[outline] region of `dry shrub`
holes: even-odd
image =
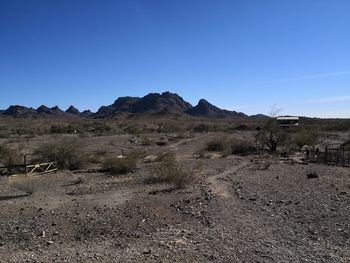
[[[217,151],[219,152],[227,150],[229,148],[229,144],[226,139],[222,138],[217,138],[212,140],[211,140],[207,142],[206,146],[206,150],[209,151]]]
[[[193,155],[194,156],[197,158],[205,158],[206,156],[206,151],[202,149],[199,150],[194,152]]]
[[[85,178],[80,176],[81,177],[76,178],[72,183],[72,185],[76,185],[85,183],[86,179],[85,181]]]
[[[140,159],[145,157],[147,155],[147,151],[145,150],[134,150],[130,152],[127,155],[128,158],[132,158],[136,160],[136,161]]]
[[[9,166],[10,164],[14,165],[19,164],[23,164],[23,155],[21,155],[19,150],[17,151],[13,150],[9,148],[4,145],[0,145],[0,163],[4,164],[5,166]]]
[[[200,124],[199,124],[193,128],[194,133],[195,132],[198,132],[203,133],[208,132],[210,131],[210,127],[206,124],[202,123]]]
[[[268,161],[265,161],[263,162],[259,165],[258,170],[268,170],[270,167],[272,163]]]
[[[142,146],[150,146],[154,144],[154,141],[147,137],[142,137],[140,142]]]
[[[156,144],[158,146],[165,146],[167,143],[164,141],[157,141]]]
[[[158,162],[165,162],[169,161],[170,162],[175,161],[176,158],[174,152],[172,151],[167,151],[165,152],[159,153],[156,158],[155,161]]]
[[[256,135],[256,140],[262,149],[266,149],[271,153],[276,153],[278,147],[286,141],[286,132],[280,128],[280,127],[277,122],[277,118],[270,118],[266,123],[263,128],[260,129]]]
[[[61,139],[55,142],[46,143],[37,148],[35,152],[36,156],[38,156],[40,162],[45,162],[56,161],[58,168],[64,169],[75,170],[80,169],[84,167],[86,163],[87,157],[83,150],[83,146],[78,140],[74,139]]]
[[[231,153],[237,155],[241,155],[243,156],[255,153],[257,152],[257,148],[256,147],[252,142],[246,141],[236,141],[231,144]]]
[[[350,151],[350,139],[348,140],[341,145],[342,148],[343,146],[344,150],[349,151]]]
[[[9,156],[10,152],[10,150],[4,145],[0,145],[0,161],[1,163],[5,163]]]
[[[294,138],[294,141],[296,145],[300,148],[302,148],[304,145],[313,146],[317,143],[318,137],[318,135],[316,131],[312,130],[309,130],[303,129],[299,131]]]
[[[176,162],[175,160],[167,160],[162,162],[153,168],[153,176],[146,179],[146,182],[151,183],[167,183],[173,185],[177,189],[181,189],[185,188],[194,181],[195,177],[194,174],[187,170]]]
[[[131,156],[127,156],[126,158],[121,158],[109,157],[104,160],[103,165],[103,171],[109,173],[118,175],[122,174],[126,174],[130,172],[133,172],[136,168],[137,159],[135,157]]]
[[[97,155],[92,155],[88,157],[88,159],[89,163],[94,164],[100,164],[102,161],[102,157]]]

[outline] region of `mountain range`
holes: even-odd
[[[219,118],[244,118],[248,117],[246,114],[239,112],[221,109],[209,103],[208,101],[201,99],[196,106],[193,106],[177,94],[169,92],[162,93],[151,93],[143,97],[132,97],[128,96],[124,97],[119,97],[113,104],[106,106],[101,106],[95,114],[89,110],[81,112],[73,106],[71,106],[65,111],[62,110],[57,106],[50,108],[44,105],[43,105],[36,109],[26,107],[19,105],[11,105],[8,109],[0,111],[0,115],[6,115],[16,117],[72,117],[95,118],[104,118],[111,117],[123,112],[133,114],[172,113],[181,113],[196,117]],[[267,116],[259,114],[254,116],[260,118]]]

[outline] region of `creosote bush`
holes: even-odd
[[[44,144],[37,148],[34,154],[38,156],[40,162],[45,162],[56,161],[58,168],[63,169],[75,170],[83,168],[86,163],[87,157],[83,150],[83,147],[79,141],[75,139],[65,138],[67,139],[61,139],[57,141]]]
[[[103,165],[103,171],[109,173],[118,175],[122,174],[126,174],[130,172],[133,172],[136,168],[137,159],[133,156],[128,156],[124,158],[109,157],[104,160]]]
[[[167,183],[173,185],[177,189],[181,189],[185,188],[194,181],[195,177],[194,174],[189,171],[183,167],[174,160],[169,159],[164,161],[160,162],[160,164],[154,167],[152,172],[153,176],[147,179],[146,182],[153,183]]]

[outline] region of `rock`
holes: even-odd
[[[151,254],[151,250],[149,249],[144,249],[142,253],[147,255]]]
[[[316,173],[315,172],[307,174],[307,178],[311,179],[316,178],[318,178],[320,176]]]

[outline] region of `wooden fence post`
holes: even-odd
[[[27,166],[27,158],[25,154],[24,155],[24,167],[26,175],[28,175]]]
[[[9,173],[11,176],[12,172],[12,158],[10,155],[9,164]]]

